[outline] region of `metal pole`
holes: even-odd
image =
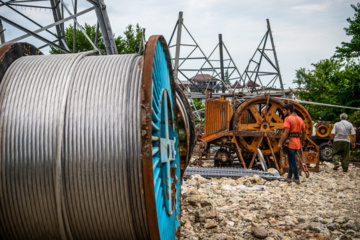
[[[280,83],[283,95],[283,97],[285,97],[285,93],[283,84],[281,75],[280,68],[278,62],[277,56],[274,43],[273,39],[272,32],[269,19],[266,19],[269,33],[270,33],[270,38],[274,53],[275,62],[278,72]]]
[[[0,34],[1,44],[4,44],[5,42],[5,37],[4,32],[5,30],[3,28],[2,22],[0,18]]]
[[[64,48],[59,45],[57,45],[43,37],[33,32],[32,32],[25,28],[19,25],[4,17],[0,15],[0,19],[1,19],[11,25],[23,31],[40,40],[54,47],[59,49],[60,50],[65,53],[70,53],[70,51],[69,50]]]
[[[51,33],[48,29],[54,26],[56,26],[69,20],[74,19],[74,17],[80,16],[89,12],[95,9],[95,7],[92,7],[76,14],[63,19],[57,22],[53,23],[31,32],[36,33],[43,32],[41,31],[46,31],[50,33]],[[29,37],[32,35],[30,34],[26,34],[8,41],[9,42],[17,42],[27,37]],[[57,38],[57,37],[55,34],[54,36]],[[40,24],[39,26],[41,26]],[[56,41],[58,41],[57,39]]]
[[[98,46],[98,42],[99,28],[99,22],[97,21],[96,29],[95,38],[95,42],[94,43],[96,47]]]
[[[176,50],[175,54],[174,71],[174,79],[177,80],[178,78],[178,72],[179,62],[180,52],[181,38],[181,34],[183,23],[183,12],[180,11],[179,14],[179,16],[177,24],[177,35]]]
[[[142,54],[143,46],[144,48],[145,36],[145,30],[147,29],[143,28],[142,31],[142,35],[140,44],[139,49],[139,50],[138,54],[141,55]]]
[[[314,102],[299,100],[295,100],[286,98],[281,98],[279,99],[293,101],[295,102],[307,104],[312,105],[316,105],[328,107],[341,108],[347,109],[360,110],[360,108],[344,106],[331,104],[327,104]]]
[[[73,40],[73,53],[75,53],[76,49],[76,24],[75,20],[76,22],[76,16],[74,19],[74,25]],[[78,13],[77,12],[77,0],[75,0],[74,10],[74,14]]]
[[[256,68],[255,78],[254,79],[252,88],[251,93],[253,93],[255,89],[256,85],[256,81],[259,75],[260,65],[261,67],[262,59],[263,59],[265,50],[268,37],[269,30],[268,30],[264,37],[264,42],[261,52],[260,49],[257,49],[258,52],[259,50],[261,54],[260,57],[258,64]],[[263,90],[264,88],[262,82],[260,82],[262,86]],[[259,79],[260,81],[260,78]]]
[[[93,0],[95,1],[88,1],[97,3],[95,5],[96,9],[95,10],[98,20],[104,41],[105,46],[107,54],[109,55],[118,53],[112,31],[109,18],[106,10],[106,6],[104,0]]]
[[[222,34],[219,34],[219,44],[220,58],[220,62],[221,74],[221,78],[223,82],[222,91],[224,94],[225,92],[225,81],[224,72],[223,55],[223,47],[222,38]]]
[[[54,0],[50,0],[53,16],[55,22],[57,22],[63,19],[62,10],[61,12],[62,5],[60,5],[58,1]],[[66,44],[65,44],[66,42],[64,30],[64,24],[62,23],[63,24],[56,25],[57,36],[58,40],[60,46],[63,47],[67,48]]]

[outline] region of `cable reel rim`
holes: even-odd
[[[165,202],[167,214],[171,215],[173,211],[175,198],[174,198],[172,190],[174,187],[175,180],[171,173],[170,167],[171,163],[175,161],[175,136],[174,137],[175,129],[174,120],[172,115],[173,109],[170,102],[169,95],[168,91],[164,88],[161,94],[161,98],[160,125],[160,147],[161,169],[161,173],[163,178],[167,180],[166,183],[163,180],[163,191],[165,198]],[[165,172],[164,170],[165,166],[166,168]]]
[[[175,232],[161,230],[164,224],[169,221],[161,219],[162,217],[165,219],[164,215],[159,216],[157,210],[157,196],[155,191],[154,174],[153,158],[152,154],[154,149],[152,141],[153,121],[152,106],[153,96],[153,86],[155,83],[153,80],[153,73],[155,65],[156,51],[162,48],[162,53],[165,58],[168,74],[166,74],[170,81],[168,88],[169,98],[168,98],[172,105],[172,116],[174,127],[174,135],[176,140],[174,144],[176,148],[178,143],[178,142],[175,124],[175,89],[169,49],[163,36],[159,35],[155,36],[151,36],[147,43],[145,51],[142,86],[141,103],[141,135],[142,149],[141,147],[143,170],[143,179],[145,200],[150,239],[161,239],[161,236],[179,236],[179,219],[180,183],[180,173],[179,154],[177,148],[173,149],[176,151],[175,158],[176,158],[174,172],[170,174],[174,175],[175,194],[172,190],[174,198],[174,203],[172,207],[171,222],[175,228]]]
[[[14,42],[16,43],[12,43],[4,44],[4,45],[0,47],[0,63],[1,67],[0,72],[0,82],[1,82],[7,70],[13,62],[20,58],[24,56],[35,55],[43,55],[41,51],[39,49],[32,45],[28,43],[24,42]]]

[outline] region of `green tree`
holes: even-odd
[[[360,68],[358,56],[360,58],[360,2],[355,5],[350,6],[355,10],[355,14],[353,18],[348,18],[349,27],[344,29],[347,35],[353,37],[349,43],[343,42],[341,47],[337,47],[336,51],[333,58],[321,60],[317,63],[313,64],[314,70],[308,70],[301,68],[296,71],[296,76],[293,82],[297,84],[298,89],[296,92],[302,100],[338,105],[353,107],[360,107]],[[345,112],[351,117],[348,119],[357,125],[357,119],[358,113],[353,110],[320,106],[316,105],[305,105],[313,119],[320,117],[324,120],[331,121],[338,121],[340,112]]]
[[[75,52],[77,52],[88,51],[93,49],[93,47],[90,43],[85,36],[82,31],[78,28],[76,29],[76,33]],[[65,36],[66,42],[71,52],[73,51],[73,40],[74,26],[70,24],[68,28],[65,29]],[[86,23],[84,24],[86,25],[82,26],[86,33],[93,42],[95,41],[96,31],[96,25],[91,26]],[[97,46],[100,51],[105,52],[105,47],[102,36],[101,32],[99,32],[98,39],[98,46]],[[50,49],[50,54],[61,54],[62,52],[56,48],[50,46],[51,50]]]
[[[355,14],[353,18],[347,18],[347,22],[349,23],[349,27],[344,29],[346,33],[346,35],[350,36],[353,38],[348,42],[341,42],[342,46],[336,48],[336,55],[334,56],[342,58],[360,57],[360,3],[355,4],[357,5],[351,5],[351,7],[355,10]]]
[[[205,106],[202,101],[201,99],[193,99],[193,105],[191,106],[193,111],[197,111],[197,114],[194,114],[194,118],[196,126],[201,125],[199,126],[204,126],[205,112]],[[197,117],[200,116],[200,118]]]
[[[124,32],[124,36],[119,36],[114,38],[117,49],[119,54],[136,53],[139,51],[140,44],[142,35],[142,28],[137,23],[135,27],[131,24],[126,27]],[[77,28],[76,33],[75,52],[88,51],[93,49],[93,47],[79,28]],[[73,25],[69,25],[69,27],[65,29],[65,36],[67,44],[71,52],[73,51],[73,37],[74,29]],[[96,30],[96,25],[91,26],[86,23],[82,26],[86,33],[93,42],[95,42]],[[105,46],[103,38],[101,32],[99,31],[97,48],[100,50],[102,54],[106,54]],[[51,46],[50,54],[60,54],[61,51]]]
[[[354,126],[360,127],[360,110],[355,111],[349,118],[349,120],[352,124],[353,123]]]
[[[330,59],[324,59],[313,65],[315,69],[310,71],[303,68],[296,71],[296,79],[292,82],[297,84],[298,89],[297,94],[301,100],[317,102],[338,105],[353,107],[360,106],[360,66],[353,61],[348,62],[344,62],[334,58]],[[350,115],[355,111],[353,110],[327,107],[315,105],[305,105],[311,116],[315,119],[321,116],[323,120],[334,121],[338,120],[341,112],[346,112]]]
[[[124,32],[124,37],[120,36],[118,36],[115,40],[117,47],[119,55],[120,54],[137,53],[139,50],[140,45],[142,36],[142,28],[138,25],[140,24],[136,24],[135,29],[134,26],[130,24],[130,25],[127,26],[125,31]]]

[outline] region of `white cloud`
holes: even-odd
[[[324,4],[314,4],[298,5],[293,7],[292,9],[294,10],[298,10],[302,11],[306,13],[320,11],[325,11],[329,9],[330,3],[326,3]]]

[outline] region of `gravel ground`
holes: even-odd
[[[324,162],[321,166],[321,173],[311,173],[310,178],[300,177],[301,185],[279,181],[267,181],[258,176],[246,177],[235,179],[225,178],[215,179],[206,179],[196,174],[183,182],[182,190],[181,239],[265,239],[269,240],[280,239],[290,240],[295,239],[360,239],[360,169],[351,164],[348,173],[343,173],[341,169],[334,171],[331,163]]]

